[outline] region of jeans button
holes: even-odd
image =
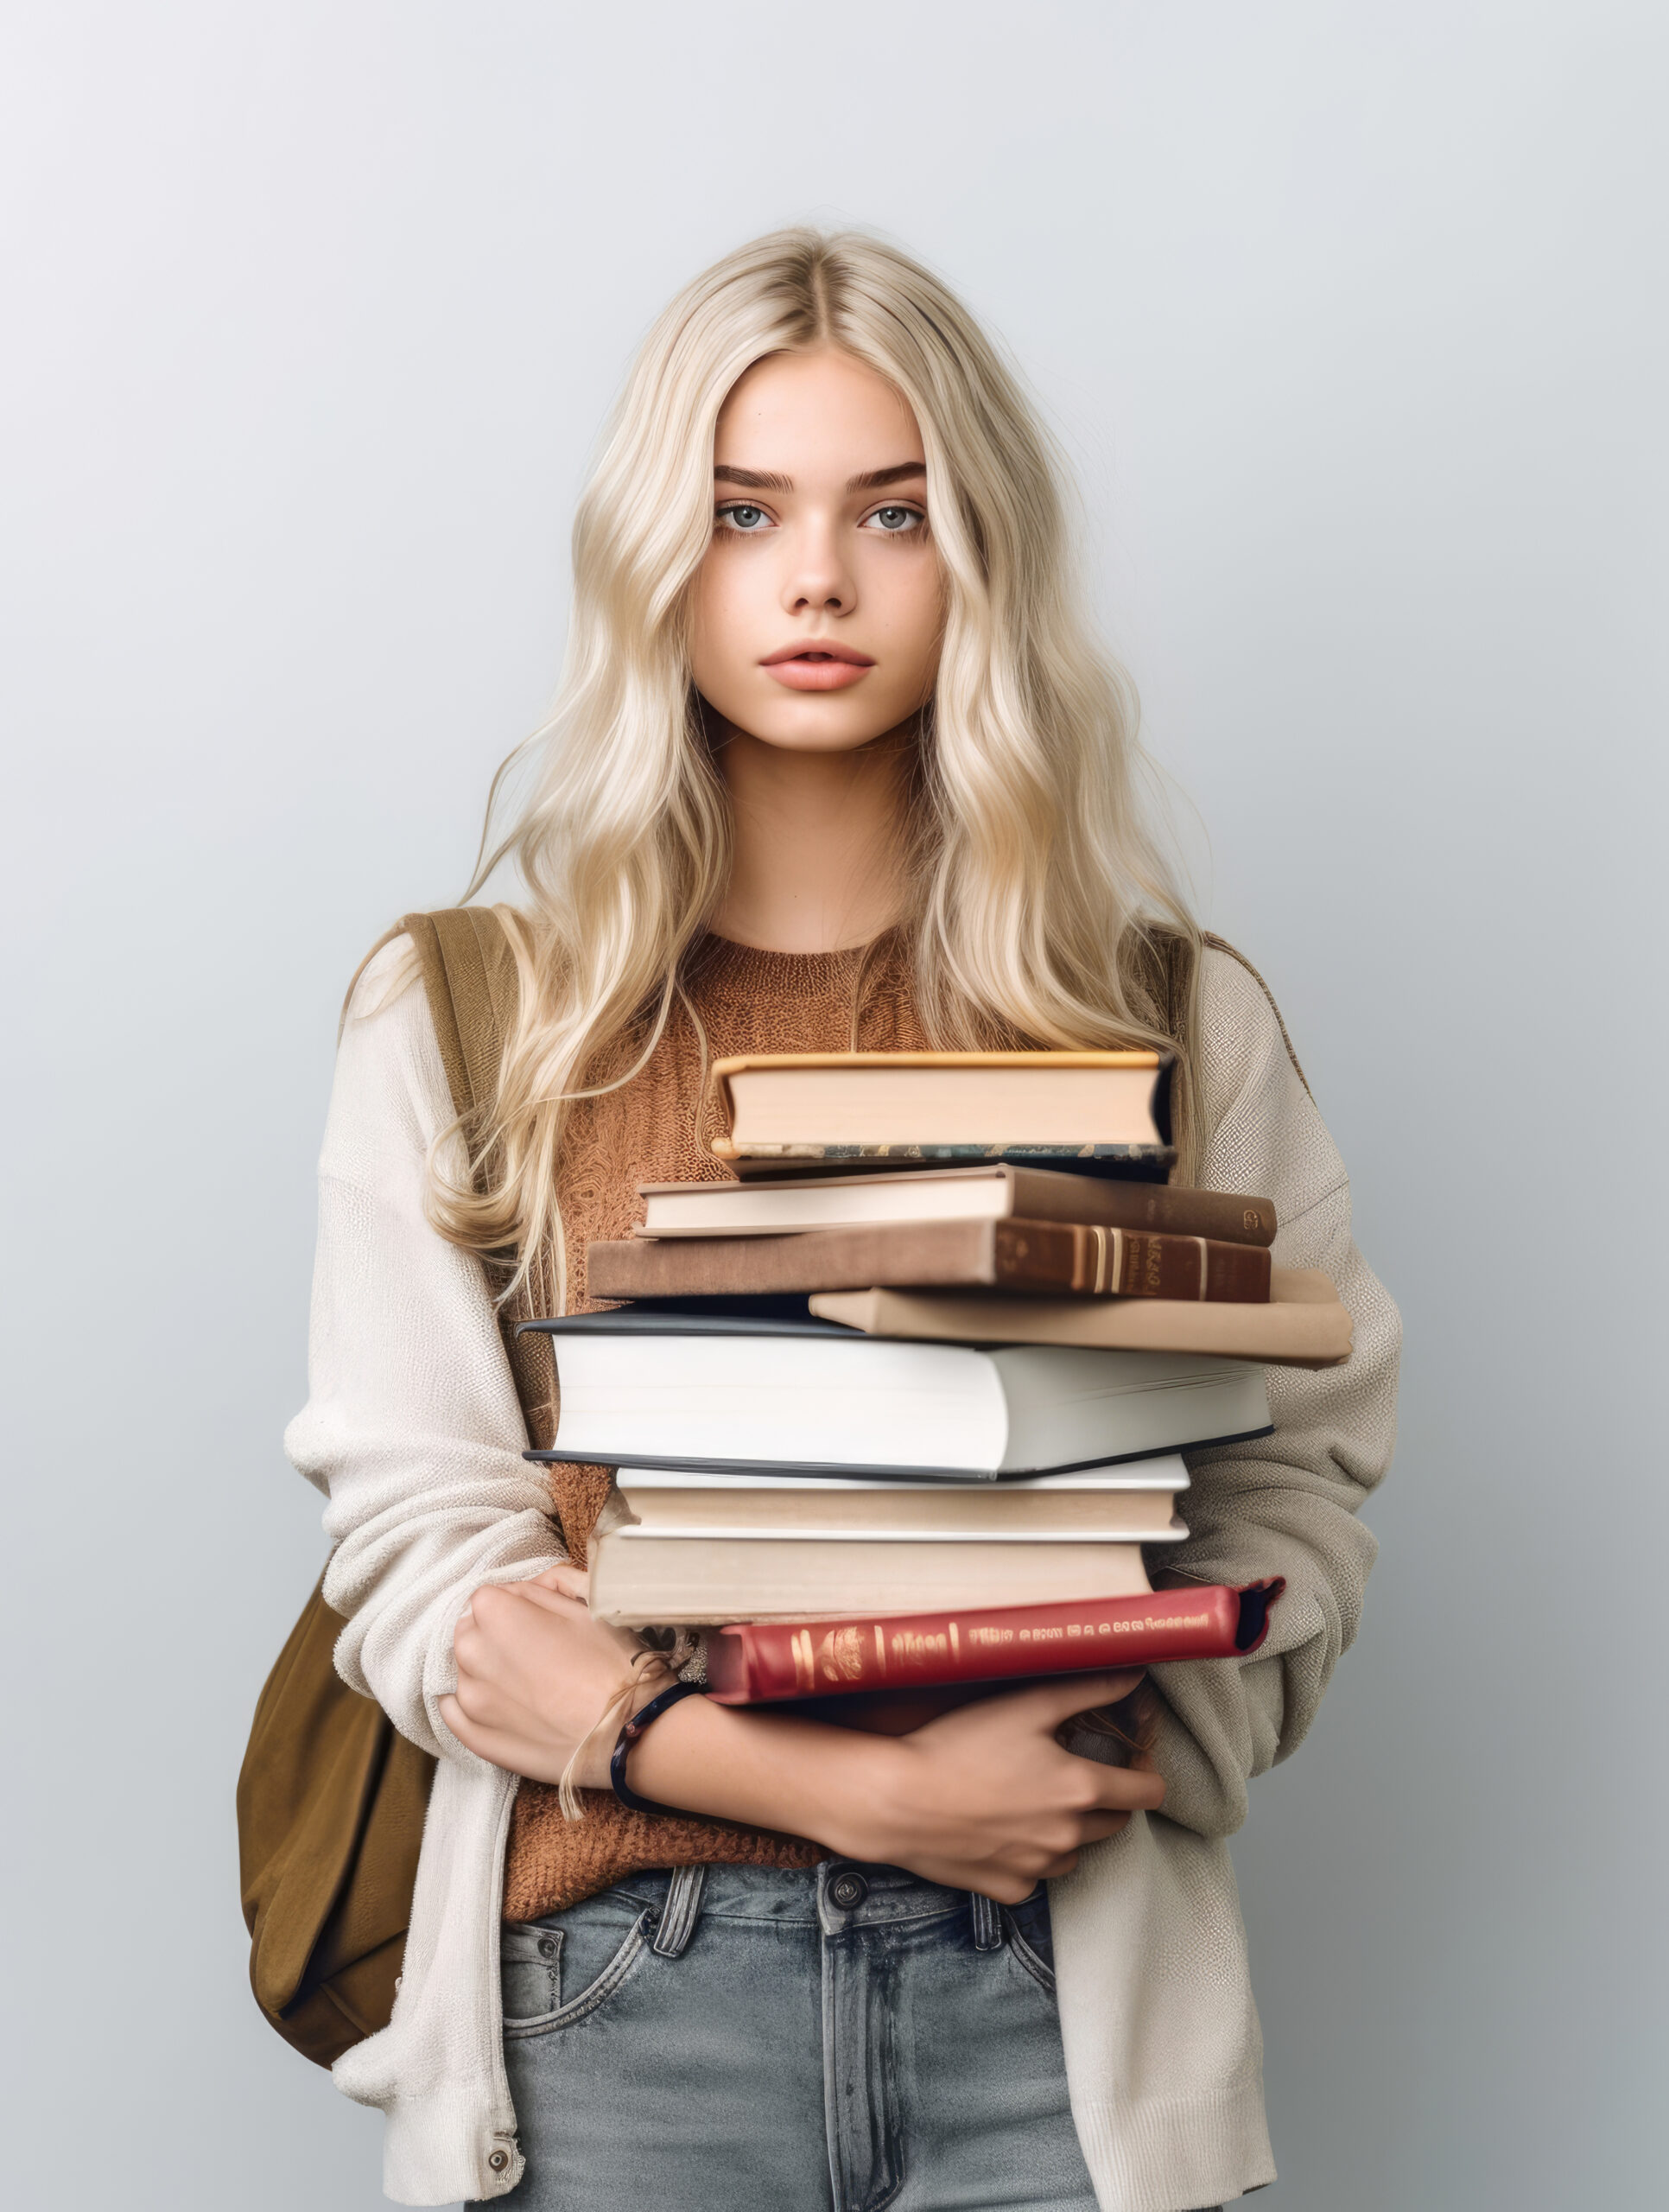
[[[861,1875],[852,1872],[842,1872],[833,1879],[829,1886],[829,1897],[838,1908],[846,1910],[854,1910],[864,1903],[868,1894],[868,1884]]]
[[[556,1944],[555,1939],[549,1936],[543,1936],[539,1939],[537,1948],[541,1956],[547,1959],[553,1958],[556,1953]]]
[[[506,2169],[510,2162],[510,2155],[503,2147],[493,2150],[488,2156],[487,2162],[490,2169],[496,2173],[501,2173]]]

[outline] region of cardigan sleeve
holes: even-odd
[[[1247,1781],[1291,1753],[1305,1736],[1337,1659],[1355,1637],[1376,1543],[1356,1511],[1390,1465],[1401,1327],[1396,1308],[1354,1245],[1347,1173],[1294,1060],[1278,1014],[1260,981],[1231,954],[1209,950],[1202,969],[1203,1186],[1272,1197],[1279,1224],[1272,1255],[1277,1266],[1323,1269],[1332,1277],[1354,1319],[1354,1349],[1346,1363],[1320,1371],[1276,1366],[1266,1370],[1273,1433],[1241,1445],[1185,1454],[1192,1486],[1181,1503],[1190,1536],[1165,1563],[1193,1580],[1239,1585],[1278,1574],[1287,1581],[1265,1644],[1253,1658],[1158,1666],[1152,1678],[1164,1702],[1155,1758],[1167,1784],[1164,1816],[1206,1836],[1227,1835],[1245,1820]]]
[[[485,1274],[478,1260],[442,1239],[423,1213],[427,1154],[454,1119],[443,1065],[408,939],[383,949],[359,978],[343,1028],[320,1166],[319,1230],[309,1332],[309,1400],[286,1431],[285,1448],[295,1466],[328,1494],[324,1527],[333,1545],[323,1595],[346,1621],[336,1647],[337,1669],[353,1689],[377,1700],[402,1733],[430,1752],[478,1766],[440,1719],[438,1700],[455,1686],[452,1629],[476,1587],[531,1576],[563,1557],[540,1472],[524,1460],[525,1427]]]

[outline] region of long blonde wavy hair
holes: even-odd
[[[930,530],[942,569],[946,613],[939,671],[912,785],[907,935],[923,1030],[940,1048],[1015,1043],[1080,1048],[1170,1044],[1152,979],[1156,929],[1199,940],[1171,868],[1142,817],[1133,699],[1082,613],[1054,449],[1008,366],[968,311],[936,276],[889,245],[862,234],[794,228],[745,245],[695,279],[658,317],[631,370],[574,522],[574,608],[563,673],[551,717],[498,772],[467,903],[506,861],[517,868],[526,898],[499,910],[515,954],[520,995],[491,1110],[466,1132],[473,1179],[459,1182],[431,1165],[430,1216],[454,1243],[516,1261],[502,1277],[507,1298],[537,1268],[560,1305],[566,1271],[555,1190],[564,1122],[607,1054],[612,1084],[626,1081],[655,1048],[679,999],[681,964],[723,895],[732,855],[728,802],[709,749],[690,672],[686,607],[713,529],[714,424],[736,380],[765,355],[827,346],[842,349],[888,378],[915,413],[926,454]],[[1175,1116],[1186,1156],[1190,1016]],[[507,828],[499,828],[507,791],[529,769],[532,785]]]

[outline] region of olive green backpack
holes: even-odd
[[[262,2013],[292,2046],[322,2067],[389,2022],[401,1966],[435,1759],[397,1732],[376,1703],[352,1691],[335,1671],[333,1649],[345,1623],[324,1602],[320,1579],[282,1649],[258,1701],[237,1793],[244,1915],[251,1937],[251,1981]],[[406,917],[384,942],[404,932],[416,947],[455,1110],[466,1120],[490,1099],[517,992],[513,959],[500,924],[490,909],[462,908]],[[1145,944],[1142,982],[1170,1034],[1184,1034],[1195,971],[1188,943],[1166,934]],[[549,1380],[537,1365],[534,1340],[514,1336],[520,1308],[505,1308],[500,1321],[530,1434],[548,1418]]]

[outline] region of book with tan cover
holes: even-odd
[[[710,1075],[714,1115],[724,1129],[710,1141],[714,1154],[743,1173],[748,1165],[835,1163],[858,1165],[1024,1153],[1096,1160],[1106,1166],[1151,1169],[1171,1160],[1168,1095],[1172,1055],[1151,1052],[822,1053],[733,1056],[715,1062]]]
[[[984,1163],[921,1168],[901,1164],[886,1173],[780,1175],[764,1180],[638,1185],[645,1219],[634,1234],[644,1238],[746,1236],[892,1224],[1021,1218],[1197,1236],[1266,1248],[1277,1235],[1277,1212],[1268,1198],[1147,1181],[1113,1180],[1050,1167]]]
[[[968,1344],[1026,1344],[1218,1355],[1239,1360],[1317,1367],[1336,1364],[1349,1357],[1352,1320],[1330,1278],[1320,1270],[1273,1269],[1268,1304],[1207,1303],[1156,1299],[1078,1300],[1002,1296],[975,1293],[879,1290],[815,1294],[809,1301],[813,1314],[880,1338],[956,1342]]]
[[[1070,1539],[1056,1541],[998,1541],[959,1544],[932,1537],[901,1541],[829,1541],[816,1536],[738,1541],[726,1537],[663,1535],[651,1529],[617,1528],[599,1536],[590,1551],[588,1597],[591,1614],[611,1626],[705,1625],[733,1621],[796,1620],[838,1614],[911,1613],[927,1605],[960,1606],[1136,1595],[1151,1591],[1140,1543]]]

